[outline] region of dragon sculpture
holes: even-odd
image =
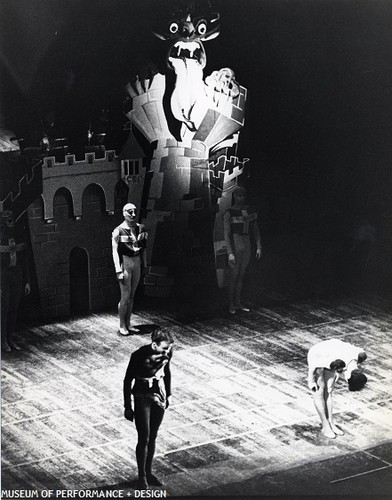
[[[171,109],[175,118],[185,123],[191,131],[197,131],[197,122],[192,120],[192,112],[196,102],[201,99],[207,100],[214,97],[216,91],[229,97],[238,97],[240,88],[234,79],[234,72],[227,68],[215,72],[203,82],[203,71],[206,65],[206,54],[203,43],[218,36],[220,32],[219,14],[213,13],[203,16],[197,15],[191,16],[192,7],[184,11],[178,11],[169,22],[167,29],[161,33],[155,32],[156,36],[171,43],[167,57],[168,68],[176,73],[176,83],[171,99]]]
[[[132,100],[132,109],[126,113],[130,121],[145,137],[154,148],[150,165],[151,182],[147,189],[146,203],[143,207],[146,215],[143,221],[149,229],[150,235],[147,248],[150,273],[145,279],[146,292],[155,295],[170,295],[172,284],[180,294],[194,294],[196,289],[204,290],[207,284],[216,283],[219,257],[224,251],[218,213],[224,211],[230,204],[230,193],[244,169],[245,160],[241,162],[229,153],[238,142],[238,132],[243,125],[246,96],[246,90],[236,82],[234,73],[229,67],[214,71],[205,78],[203,74],[207,60],[204,42],[214,39],[220,32],[220,16],[208,7],[191,2],[172,13],[162,29],[153,31],[155,35],[167,43],[166,71],[147,78],[138,78],[126,87]]]

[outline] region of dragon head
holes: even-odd
[[[197,127],[193,111],[196,102],[206,99],[205,85],[203,79],[203,70],[206,65],[206,54],[204,49],[203,42],[217,37],[220,31],[219,14],[212,11],[205,2],[190,2],[171,13],[163,30],[155,30],[154,34],[159,38],[169,42],[169,46],[166,61],[168,68],[176,74],[175,87],[171,96],[171,111],[175,119],[186,124],[190,130],[195,131]]]
[[[206,57],[203,42],[217,37],[220,33],[219,14],[208,9],[203,10],[198,4],[191,2],[184,8],[177,9],[170,17],[163,30],[155,30],[154,34],[159,38],[170,42],[167,58],[167,64],[170,69],[174,69],[175,64],[180,60],[185,64],[197,64],[204,68],[206,64]]]

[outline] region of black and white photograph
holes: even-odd
[[[1,499],[200,498],[344,499],[391,498],[392,492],[392,68],[392,2],[388,0],[0,0],[0,85]]]

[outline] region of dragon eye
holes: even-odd
[[[201,21],[197,27],[197,30],[199,35],[205,35],[205,34],[207,31],[207,26],[205,22],[203,21],[202,23]]]
[[[178,32],[179,28],[179,27],[178,23],[174,22],[172,22],[169,27],[169,30],[171,34],[174,34]]]

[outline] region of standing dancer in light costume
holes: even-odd
[[[137,210],[135,205],[128,203],[123,208],[124,221],[119,226],[115,228],[112,234],[112,253],[117,279],[119,283],[121,295],[118,307],[120,325],[118,331],[120,335],[127,336],[140,330],[131,325],[131,318],[135,293],[141,277],[141,266],[146,267],[147,265],[145,247],[147,236],[144,226],[136,222]]]

